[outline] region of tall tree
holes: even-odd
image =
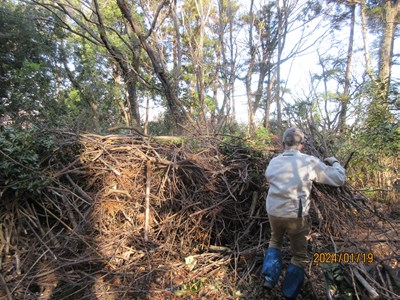
[[[211,59],[214,55],[212,52],[205,52],[210,42],[211,37],[210,37],[212,21],[215,17],[211,18],[215,11],[213,0],[192,0],[190,1],[186,1],[182,7],[182,13],[184,29],[186,34],[188,49],[187,55],[193,65],[193,69],[195,77],[196,94],[201,122],[207,132],[208,132],[207,111],[206,95],[207,93],[206,80],[207,62],[205,54]],[[208,32],[208,37],[205,33]],[[213,52],[215,52],[214,47],[213,48]]]
[[[310,32],[307,25],[319,16],[320,7],[319,2],[308,1],[304,2],[296,0],[270,0],[259,8],[255,7],[254,1],[250,2],[249,12],[245,19],[245,23],[249,26],[248,31],[247,45],[248,53],[245,70],[246,74],[244,79],[248,101],[249,111],[249,126],[254,127],[254,117],[257,111],[264,106],[265,111],[264,118],[264,125],[269,128],[269,116],[271,103],[275,101],[277,106],[276,113],[277,117],[278,127],[282,127],[282,102],[284,89],[283,85],[284,81],[281,77],[281,69],[283,64],[292,58],[308,50],[316,41],[326,34],[327,29],[323,30],[322,34],[318,34],[310,43],[309,40],[310,35],[319,29],[318,24],[312,28],[316,28]],[[295,32],[288,47],[286,42],[288,35]]]
[[[392,139],[395,131],[393,128],[396,124],[394,117],[390,110],[391,71],[393,62],[393,47],[395,36],[396,27],[398,26],[400,17],[400,0],[372,0],[367,2],[368,11],[370,18],[370,23],[374,25],[373,31],[380,33],[379,55],[378,76],[373,81],[374,85],[373,96],[368,108],[368,117],[366,121],[368,129],[372,132],[371,137],[376,140],[375,144],[385,143]]]
[[[382,0],[381,3],[382,12],[383,30],[383,34],[381,39],[380,48],[379,71],[379,79],[384,99],[387,99],[389,92],[391,74],[391,70],[393,54],[393,48],[395,33],[396,28],[399,23],[400,13],[400,0]]]
[[[139,82],[156,89],[157,82],[147,82],[143,67],[146,63],[140,53],[144,52],[152,67],[152,71],[161,85],[160,89],[167,100],[168,106],[177,122],[184,120],[192,121],[191,117],[182,105],[174,92],[167,67],[162,64],[161,55],[157,47],[153,46],[150,41],[151,37],[157,24],[160,13],[163,9],[168,9],[169,1],[165,0],[159,5],[150,22],[146,23],[141,15],[144,9],[135,4],[122,0],[101,2],[95,0],[73,3],[67,0],[51,1],[34,0],[33,2],[44,7],[56,15],[63,23],[65,29],[83,37],[92,43],[104,47],[110,57],[114,61],[122,75],[128,95],[129,102],[127,106],[130,110],[132,125],[141,130],[138,95],[137,90]]]
[[[366,0],[360,0],[361,9],[360,11],[362,23],[362,32],[364,48],[364,56],[366,68],[366,72],[372,81],[373,79],[374,81],[372,70],[370,53],[369,49],[368,36],[368,29],[366,12],[367,8],[365,1]]]
[[[80,36],[95,45],[104,47],[110,57],[117,64],[125,83],[129,101],[126,105],[131,116],[132,125],[140,129],[140,120],[139,105],[136,92],[138,79],[140,47],[138,47],[138,42],[133,35],[129,35],[128,30],[121,19],[121,15],[117,13],[115,4],[111,2],[98,4],[100,3],[96,0],[84,2],[79,1],[75,2],[65,1],[49,1],[33,0],[34,3],[47,9],[55,15],[66,30]]]
[[[288,25],[288,10],[285,6],[285,0],[283,5],[281,8],[280,0],[276,0],[277,13],[278,19],[278,24],[277,26],[278,30],[278,34],[277,38],[278,42],[277,49],[277,78],[278,86],[276,90],[276,99],[275,97],[277,108],[277,119],[278,129],[282,129],[282,118],[281,97],[280,86],[279,86],[281,79],[281,66],[282,54],[286,38],[286,34]]]
[[[222,89],[223,99],[221,107],[218,114],[219,116],[219,122],[221,126],[226,120],[229,122],[235,118],[235,108],[234,97],[236,73],[237,47],[234,35],[237,28],[235,28],[235,16],[239,8],[235,0],[219,0],[218,3],[219,14],[218,23],[218,34],[222,59],[219,69],[218,75],[222,82]]]
[[[270,2],[263,6],[257,11],[254,5],[254,1],[251,1],[249,12],[249,34],[248,39],[249,59],[247,71],[245,78],[245,83],[249,109],[248,116],[248,120],[250,132],[253,132],[255,124],[254,117],[261,104],[262,97],[265,97],[265,79],[268,78],[267,87],[271,87],[271,81],[274,76],[276,70],[276,62],[273,61],[277,50],[279,37],[279,31],[277,13],[274,8],[276,3]],[[253,78],[255,74],[258,74],[255,91],[253,91]],[[266,106],[269,107],[271,99],[267,98],[268,102]],[[268,92],[267,96],[272,95]]]
[[[344,19],[350,19],[349,30],[349,34],[347,51],[346,60],[346,68],[344,76],[344,82],[343,93],[340,97],[340,105],[341,103],[339,118],[338,127],[339,131],[344,132],[346,125],[347,113],[350,100],[350,81],[352,72],[351,71],[353,55],[354,41],[354,37],[356,14],[356,8],[357,0],[341,0],[337,1],[332,1],[340,4],[344,3],[348,8],[349,12],[344,14]],[[335,18],[334,23],[338,23],[336,19],[342,19],[342,17],[338,17],[340,18]],[[327,2],[332,2],[331,0]]]
[[[377,76],[374,80],[377,85],[377,89],[380,89],[381,96],[383,103],[387,100],[389,93],[391,81],[391,69],[393,62],[393,48],[396,29],[399,23],[400,15],[400,0],[368,0],[366,1],[362,1],[363,6],[369,19],[370,30],[375,33],[380,37],[379,50],[379,62]]]
[[[5,123],[10,123],[28,126],[32,123],[46,121],[54,124],[57,120],[57,112],[62,111],[61,103],[56,101],[58,82],[53,79],[57,77],[58,67],[56,62],[59,55],[56,42],[58,32],[52,23],[45,22],[43,12],[21,3],[13,1],[4,1],[0,7],[0,120]]]
[[[128,25],[137,38],[141,46],[146,53],[151,62],[155,74],[161,83],[163,92],[167,100],[169,108],[178,124],[185,120],[192,124],[194,123],[192,118],[188,112],[183,106],[176,95],[173,90],[174,85],[171,81],[167,66],[163,65],[160,54],[157,48],[151,45],[151,44],[148,40],[154,29],[160,10],[169,3],[169,0],[165,0],[160,4],[150,28],[145,33],[137,20],[133,18],[130,12],[132,8],[129,8],[127,3],[123,0],[117,0],[118,5],[124,18],[128,21]]]

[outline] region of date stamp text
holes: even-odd
[[[359,263],[366,264],[370,264],[374,263],[374,254],[370,252],[365,253],[361,252],[324,252],[317,252],[313,254],[313,264],[317,265],[324,263],[353,263],[357,264]]]

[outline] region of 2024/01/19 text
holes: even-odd
[[[355,263],[372,264],[374,261],[374,254],[370,252],[365,253],[357,252],[332,252],[334,253],[326,252],[317,252],[313,254],[313,264],[328,263]]]

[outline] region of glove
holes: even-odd
[[[333,166],[333,164],[337,162],[339,163],[339,161],[334,157],[327,157],[329,158],[325,158],[324,161],[327,165],[332,166]]]

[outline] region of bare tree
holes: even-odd
[[[254,117],[257,111],[262,107],[265,109],[264,120],[265,127],[269,128],[271,103],[275,101],[278,129],[282,126],[283,99],[285,91],[285,81],[282,77],[281,70],[283,64],[296,56],[305,52],[326,35],[330,28],[324,28],[321,33],[316,35],[310,40],[310,36],[316,32],[319,28],[320,23],[313,24],[312,30],[308,30],[307,25],[315,20],[320,15],[313,12],[319,10],[319,2],[308,1],[306,2],[301,2],[297,0],[271,0],[257,10],[253,1],[251,1],[247,21],[249,27],[248,32],[247,46],[249,53],[248,59],[246,62],[246,75],[244,79],[248,101],[249,111],[249,116],[248,118],[250,126],[254,127]],[[292,38],[289,48],[286,41],[289,35],[294,32]]]

